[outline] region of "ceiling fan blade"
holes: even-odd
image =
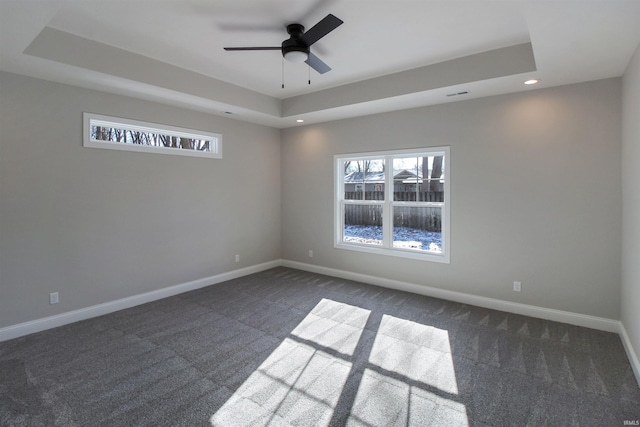
[[[279,46],[277,47],[224,47],[225,52],[226,51],[250,51],[269,50],[276,50],[281,51],[283,47]]]
[[[309,53],[308,59],[305,62],[312,68],[318,72],[318,73],[323,74],[331,70],[331,68],[325,63],[312,53]]]
[[[305,42],[309,46],[316,42],[320,39],[325,36],[343,23],[343,21],[331,14],[329,14],[314,26],[307,31],[301,36],[301,40]]]

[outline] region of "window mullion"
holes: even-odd
[[[415,201],[418,202],[420,201],[420,182],[419,178],[421,175],[420,166],[419,161],[420,157],[416,157],[416,168],[415,172],[416,176],[415,183]],[[424,181],[424,175],[423,177],[423,183]]]
[[[425,207],[444,207],[444,202],[424,202],[404,201],[396,201],[398,202],[393,202],[394,205],[399,206],[404,206]]]
[[[388,248],[392,248],[393,234],[393,209],[392,205],[393,197],[393,162],[391,156],[385,156],[385,199],[383,209],[383,247]]]

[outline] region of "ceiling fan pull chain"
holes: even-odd
[[[286,88],[285,87],[284,82],[284,66],[285,68],[284,60],[284,56],[282,59],[282,89]]]
[[[311,73],[310,72],[311,67],[308,63],[308,84],[311,85],[311,81],[310,77]]]

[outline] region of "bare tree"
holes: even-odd
[[[433,165],[430,178],[431,178],[429,191],[435,192],[436,191],[441,191],[442,187],[440,181],[442,174],[442,168],[443,156],[435,156],[433,160]]]
[[[187,138],[180,138],[180,147],[184,149],[188,149],[193,150],[195,147],[195,142],[193,139]]]
[[[344,174],[346,175],[352,162],[350,161],[346,161],[344,164]]]

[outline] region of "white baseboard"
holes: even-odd
[[[637,377],[640,370],[637,358],[619,321],[615,320],[495,299],[373,276],[293,261],[280,259],[252,266],[133,296],[44,318],[0,328],[0,342],[117,311],[233,279],[281,266],[367,283],[375,285],[453,301],[523,315],[566,323],[620,334],[627,350]]]
[[[629,337],[627,333],[623,323],[620,322],[619,334],[628,357],[632,368],[635,375],[636,381],[640,387],[640,360],[633,347]]]
[[[362,282],[379,286],[448,300],[512,313],[544,319],[616,333],[620,332],[620,322],[616,320],[558,310],[512,302],[479,296],[437,288],[368,275],[303,263],[295,261],[283,260],[282,265],[286,267]]]
[[[235,270],[204,278],[132,296],[48,317],[0,328],[0,342],[87,319],[99,316],[146,303],[226,281],[280,266],[282,265],[281,259]]]

